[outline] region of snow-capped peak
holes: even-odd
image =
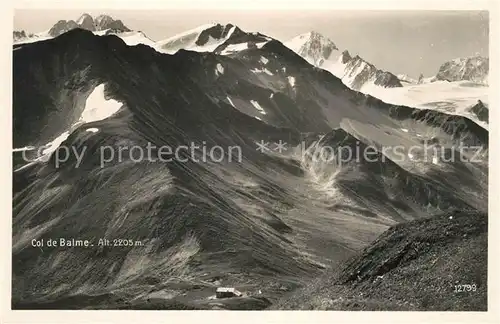
[[[333,41],[319,33],[315,31],[312,31],[307,33],[299,35],[296,37],[285,43],[285,45],[306,59],[310,63],[317,66],[321,65],[324,61],[330,59],[330,58],[334,52],[338,51],[337,47]]]
[[[174,53],[181,49],[197,51],[204,51],[209,52],[213,51],[233,34],[238,28],[231,24],[226,24],[224,25],[216,23],[209,23],[211,24],[206,24],[193,28],[171,37],[157,43],[159,48],[170,53]]]
[[[157,47],[159,51],[171,54],[176,53],[179,49],[201,52],[213,52],[224,55],[229,55],[254,46],[259,47],[272,39],[259,33],[248,33],[243,31],[238,27],[230,23],[225,24],[215,23],[211,23],[194,28],[181,33],[159,42],[157,42]]]

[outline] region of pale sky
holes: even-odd
[[[440,65],[453,58],[471,56],[477,54],[488,56],[489,19],[487,11],[347,11],[326,9],[320,11],[308,10],[240,10],[230,9],[206,10],[184,9],[154,10],[125,10],[59,9],[42,10],[15,10],[14,29],[30,32],[41,32],[49,29],[59,20],[76,20],[82,13],[86,12],[94,16],[107,13],[115,19],[121,19],[129,29],[142,31],[153,40],[162,40],[185,30],[211,22],[232,23],[247,31],[258,31],[281,41],[285,41],[299,34],[314,30],[328,37],[342,50],[347,49],[353,55],[359,55],[379,68],[397,74],[404,73],[417,78],[421,72],[426,76],[435,75]]]

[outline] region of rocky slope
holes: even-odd
[[[272,307],[278,309],[364,310],[449,311],[486,311],[488,291],[487,278],[487,264],[488,218],[487,214],[463,211],[456,211],[421,220],[393,226],[357,256],[351,259],[341,270],[328,273],[305,289],[291,294]]]

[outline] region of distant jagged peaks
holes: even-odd
[[[384,87],[402,87],[400,80],[392,73],[380,70],[357,55],[353,58],[347,50],[341,52],[332,40],[315,31],[313,31],[297,36],[285,43],[285,45],[301,56],[311,64],[324,69],[330,72],[342,80],[342,82],[352,89],[356,90],[360,90],[364,85],[369,84]]]
[[[459,81],[469,81],[480,84],[488,85],[489,71],[489,58],[477,54],[476,56],[457,58],[446,62],[441,65],[436,75],[429,77],[424,77],[422,73],[417,80],[402,74],[398,75],[398,78],[403,82],[410,84],[417,84],[432,83],[438,81],[458,82]]]
[[[17,40],[23,39],[27,37],[28,37],[25,31],[23,30],[19,31],[13,31],[13,38],[14,42],[19,41]]]
[[[45,39],[47,38],[42,35],[38,34],[29,33],[24,30],[20,30],[16,31],[13,31],[13,42],[14,44],[19,43],[28,42],[26,41],[32,42]]]
[[[436,80],[449,81],[470,81],[488,84],[489,68],[489,58],[476,55],[477,56],[462,58],[458,58],[444,63],[440,68],[436,76]]]
[[[91,31],[95,31],[112,30],[115,32],[127,32],[132,31],[125,26],[121,20],[115,20],[111,17],[107,15],[99,15],[94,19],[90,14],[85,13],[77,21],[71,20],[61,20],[56,23],[49,31],[49,36],[55,37],[60,35],[68,31],[76,28],[80,28],[85,29]]]
[[[350,54],[345,50],[341,58],[341,59],[345,67],[345,80],[352,89],[361,89],[366,83],[371,82],[375,85],[386,88],[401,87],[403,86],[397,76],[387,71],[380,70],[373,65],[357,55],[349,60]]]

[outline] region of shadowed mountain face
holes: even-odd
[[[266,308],[288,291],[305,284],[328,267],[336,266],[368,244],[391,225],[451,209],[487,211],[487,131],[465,117],[393,105],[353,91],[329,72],[315,68],[281,43],[259,34],[238,34],[238,29],[231,27],[235,43],[252,36],[267,42],[223,55],[179,50],[173,55],[160,54],[146,45],[128,46],[117,36],[96,36],[91,32],[76,28],[52,40],[14,47],[13,123],[15,148],[33,147],[25,155],[34,160],[36,149],[68,132],[60,147],[47,161],[39,160],[28,164],[14,152],[13,243],[13,303],[14,307],[62,308],[142,308],[147,300],[162,299],[158,308]],[[193,143],[207,148],[187,157],[187,150],[169,162],[140,158],[128,154],[103,162],[103,146],[108,153],[153,146],[152,153],[157,155],[160,147],[190,147]],[[119,110],[108,118],[82,123],[82,116],[97,88],[104,86],[104,98],[118,102]],[[32,240],[62,239],[88,239],[94,246],[68,248],[32,247]],[[213,301],[209,298],[219,284],[237,287],[247,295],[242,299]],[[99,239],[131,240],[134,244],[125,246],[98,245]],[[217,146],[230,153],[220,160],[209,159],[207,152]],[[64,146],[82,154],[80,160],[72,153],[65,162],[56,161]],[[198,41],[228,32],[226,27],[202,34]],[[268,149],[259,151],[257,143],[266,144]],[[460,149],[462,143],[475,148]],[[287,144],[278,150],[276,142]]]

